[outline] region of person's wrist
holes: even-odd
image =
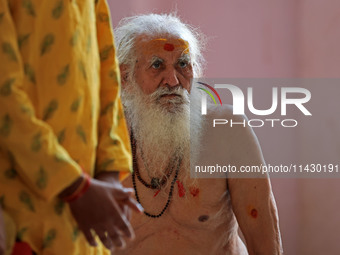
[[[117,171],[101,171],[103,172],[99,172],[95,177],[95,179],[106,182],[113,183],[119,182],[119,172]]]
[[[59,193],[58,197],[61,199],[63,199],[65,197],[69,196],[76,191],[83,182],[85,177],[83,174],[77,178],[74,182]]]
[[[67,191],[59,197],[65,202],[72,202],[78,199],[86,193],[90,186],[91,182],[91,178],[88,174],[84,172],[81,179],[76,181],[73,186],[72,184]]]

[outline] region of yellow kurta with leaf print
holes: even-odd
[[[29,243],[38,254],[100,254],[104,250],[100,244],[97,248],[90,248],[72,218],[68,206],[56,198],[57,194],[79,177],[82,168],[92,176],[101,171],[119,171],[127,173],[131,168],[130,146],[125,121],[119,96],[119,72],[116,59],[109,13],[106,0],[0,0],[0,202],[4,209],[13,219],[16,225],[18,238]]]

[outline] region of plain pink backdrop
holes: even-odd
[[[205,55],[208,63],[205,73],[206,77],[259,78],[274,77],[278,78],[301,77],[315,78],[320,77],[339,77],[340,63],[340,1],[334,0],[260,0],[256,1],[234,0],[212,0],[208,1],[188,0],[167,1],[155,0],[133,0],[117,1],[109,0],[112,16],[113,27],[116,26],[121,18],[137,14],[154,12],[158,13],[175,11],[186,22],[199,27],[209,38],[208,46]],[[279,211],[281,229],[285,254],[290,255],[340,255],[340,179],[336,180],[322,179],[315,180],[303,179],[273,179],[272,183]],[[297,133],[292,129],[285,137],[257,132],[265,157],[274,160],[286,160],[293,159],[309,161],[317,151],[310,151],[307,145],[311,138],[317,144],[329,140],[334,141],[326,148],[340,155],[340,136],[336,131],[340,130],[340,119],[334,120],[334,116],[324,116],[332,121],[332,132],[323,132],[323,130],[312,130],[320,133],[320,137],[311,137],[308,132]],[[288,151],[283,154],[276,153],[272,148],[273,143]],[[325,153],[324,158],[335,159]],[[324,88],[320,87],[320,94]],[[338,93],[340,96],[340,84]],[[270,137],[270,142],[266,141]]]

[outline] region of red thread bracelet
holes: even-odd
[[[84,172],[85,182],[82,182],[82,184],[80,184],[81,188],[76,190],[74,193],[62,199],[64,200],[62,201],[69,202],[67,203],[72,202],[78,199],[82,196],[83,196],[90,186],[91,178],[88,174]]]

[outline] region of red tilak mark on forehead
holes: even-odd
[[[180,181],[177,180],[176,183],[177,181],[178,189],[178,193],[179,197],[183,197],[185,194],[185,189],[183,185]]]
[[[190,190],[191,195],[194,197],[198,196],[199,192],[199,189],[197,188],[191,187]]]
[[[164,50],[169,51],[173,51],[175,47],[173,46],[175,45],[167,43],[165,44],[164,45]]]
[[[257,218],[258,213],[256,209],[252,209],[250,213],[253,218]]]
[[[156,191],[153,197],[155,197],[159,194],[160,190]]]

